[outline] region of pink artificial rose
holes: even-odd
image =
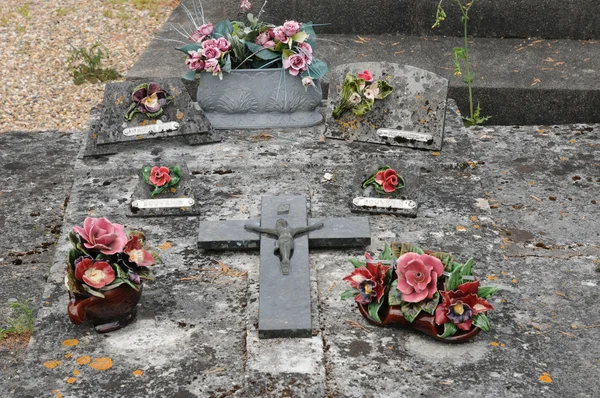
[[[250,1],[246,0],[241,0],[240,3],[240,5],[241,11],[245,12],[249,11],[252,7]]]
[[[372,82],[373,80],[373,76],[371,72],[367,70],[364,70],[364,71],[358,74],[358,78],[362,79],[367,82]]]
[[[203,49],[210,48],[218,48],[218,40],[216,39],[209,39],[202,42],[202,47]]]
[[[230,48],[230,42],[226,39],[222,37],[217,40],[217,48],[222,52],[227,52]]]
[[[285,59],[283,63],[284,65],[284,69],[288,69],[289,73],[294,76],[295,76],[302,72],[306,71],[306,62],[303,56],[298,54],[294,54]]]
[[[218,60],[214,58],[210,59],[207,59],[205,62],[205,70],[208,72],[212,72],[214,68],[218,66]]]
[[[283,43],[288,43],[289,39],[286,35],[283,27],[281,26],[280,26],[273,29],[274,38],[279,41]]]
[[[203,25],[198,28],[197,32],[199,32],[205,36],[211,35],[213,33],[214,29],[212,23],[208,23]]]
[[[297,49],[298,53],[302,55],[304,57],[307,64],[311,64],[313,58],[312,55],[312,48],[310,44],[305,42],[301,42],[303,43],[297,43]]]
[[[212,74],[215,75],[219,75],[222,71],[220,65],[217,63],[212,69]]]
[[[83,227],[74,226],[73,231],[79,235],[84,241],[84,246],[88,249],[92,249],[99,250],[101,253],[109,255],[121,252],[127,241],[123,226],[119,224],[112,224],[107,218],[95,219],[97,218],[86,217]]]
[[[189,53],[188,57],[185,62],[191,70],[197,71],[198,70],[202,70],[204,67],[204,62],[201,58],[201,54],[196,51],[189,51]]]
[[[199,43],[203,41],[206,36],[207,35],[204,35],[198,31],[196,31],[190,35],[188,39],[190,41],[195,43]]]
[[[262,33],[261,33],[257,36],[254,43],[262,46],[269,41],[270,38],[269,33],[270,32],[266,31]]]
[[[265,43],[263,46],[265,48],[273,48],[277,45],[276,44],[273,40],[270,40],[266,42]]]
[[[171,178],[169,174],[169,169],[166,167],[162,167],[154,166],[151,170],[149,179],[151,184],[155,185],[155,186],[159,187],[163,186],[169,182]]]
[[[283,29],[286,36],[290,37],[294,35],[298,32],[300,28],[300,24],[298,22],[291,20],[293,21],[286,21],[283,25]]]
[[[97,289],[102,288],[111,283],[115,280],[115,274],[110,264],[104,261],[96,261],[90,258],[81,258],[75,261],[75,277],[77,280]]]
[[[302,83],[304,87],[308,87],[312,85],[314,85],[313,79],[309,76],[302,78]]]
[[[202,54],[205,58],[210,59],[217,59],[219,58],[221,53],[219,49],[215,47],[207,47],[202,50]]]
[[[398,279],[397,289],[402,293],[402,300],[413,303],[432,298],[437,290],[437,279],[443,273],[444,269],[442,262],[438,258],[425,254],[421,255],[417,253],[408,252],[398,258],[396,272]]]
[[[378,172],[375,177],[375,182],[380,185],[381,185],[384,191],[389,193],[390,192],[394,192],[398,183],[398,179],[397,172],[390,168],[383,171]]]

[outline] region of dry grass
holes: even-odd
[[[90,48],[96,41],[101,43],[109,50],[110,58],[103,61],[102,67],[115,69],[124,76],[150,42],[154,33],[167,18],[180,0],[58,0],[50,2],[45,0],[1,0],[0,5],[0,78],[0,132],[13,131],[81,131],[86,129],[90,107],[102,101],[104,84],[94,84],[74,85],[67,66],[67,61],[74,48]]]

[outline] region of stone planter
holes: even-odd
[[[319,81],[315,81],[316,87],[303,87],[300,76],[292,76],[286,71],[282,69],[245,69],[224,73],[222,81],[216,76],[206,73],[201,74],[197,93],[197,101],[212,125],[216,129],[249,129],[272,128],[297,128],[314,126],[322,123],[322,115],[315,109],[321,104],[322,94],[321,86]]]

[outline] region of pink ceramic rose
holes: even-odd
[[[364,70],[364,71],[358,74],[358,78],[362,79],[367,82],[372,82],[373,80],[373,76],[371,72],[367,70]]]
[[[398,179],[397,172],[390,168],[383,171],[378,172],[375,177],[375,182],[380,185],[381,185],[384,191],[389,193],[394,192],[398,183]]]
[[[160,187],[168,183],[171,179],[168,168],[163,166],[162,167],[154,166],[151,170],[149,178],[151,184],[156,185],[154,186]]]
[[[110,264],[104,261],[98,261],[88,258],[81,258],[75,261],[75,277],[77,280],[97,289],[102,288],[111,283],[115,280],[115,274]]]
[[[437,279],[443,273],[444,269],[442,262],[438,258],[425,254],[421,255],[417,253],[404,253],[399,259],[398,258],[396,272],[398,279],[397,289],[402,293],[402,300],[408,302],[415,303],[423,300],[432,298],[437,290]]]
[[[92,249],[99,250],[101,253],[109,255],[121,252],[127,241],[123,226],[119,224],[112,224],[108,219],[104,218],[99,219],[87,217],[84,222],[83,228],[78,226],[73,227],[74,232],[82,237],[84,246],[88,249]]]

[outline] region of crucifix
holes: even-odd
[[[307,219],[306,196],[263,196],[261,206],[261,220],[201,221],[198,245],[200,249],[211,250],[260,249],[259,304],[259,338],[294,337],[312,337],[310,290],[309,245],[313,248],[336,248],[366,246],[371,242],[368,218],[364,217]]]

